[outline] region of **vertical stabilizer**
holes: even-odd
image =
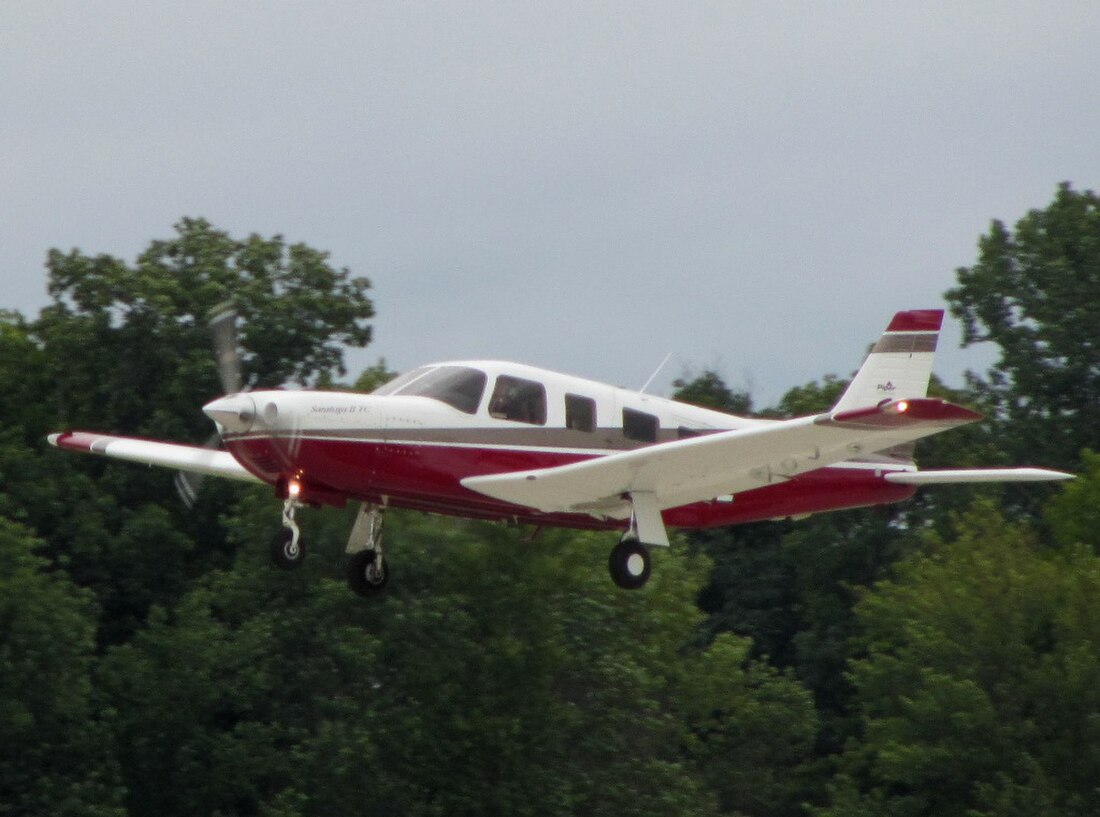
[[[897,313],[834,408],[834,412],[871,407],[887,399],[921,398],[926,395],[944,310],[911,310]]]

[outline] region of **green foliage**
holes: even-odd
[[[900,515],[889,509],[868,509],[825,514],[797,522],[771,522],[693,533],[692,542],[710,555],[715,565],[710,581],[699,596],[700,607],[709,614],[708,627],[713,633],[732,632],[752,638],[752,655],[780,668],[789,668],[814,695],[820,723],[816,746],[823,753],[837,751],[856,728],[849,715],[853,691],[844,673],[859,626],[853,612],[857,589],[886,577],[896,560],[912,546],[910,538],[892,522]]]
[[[953,314],[964,322],[964,343],[994,342],[999,347],[1000,358],[983,380],[975,377],[973,383],[1010,429],[1001,440],[1013,457],[1056,467],[1073,467],[1081,448],[1100,450],[1100,274],[1100,199],[1091,191],[1078,192],[1064,182],[1047,208],[1032,211],[1018,221],[1013,232],[997,220],[979,242],[979,260],[974,266],[957,270],[959,286],[946,293]]]
[[[659,569],[647,590],[633,594],[616,590],[606,578],[607,536],[552,533],[528,544],[507,528],[391,512],[387,525],[399,582],[376,605],[354,600],[342,585],[322,576],[339,557],[339,543],[324,538],[327,529],[345,530],[349,514],[326,512],[310,519],[315,551],[301,575],[273,572],[258,554],[243,555],[232,573],[212,574],[171,611],[159,610],[133,640],[108,652],[99,673],[127,786],[129,814],[257,813],[347,815],[380,812],[411,814],[710,814],[735,810],[745,814],[797,814],[802,794],[796,780],[811,753],[816,724],[811,698],[796,682],[747,658],[748,642],[727,636],[702,651],[685,647],[701,617],[693,600],[708,564],[680,550],[659,555]],[[252,537],[261,497],[250,493],[242,501],[232,535]]]
[[[185,514],[176,497],[169,471],[41,452],[46,431],[73,427],[185,441],[205,441],[212,429],[200,406],[220,392],[208,319],[211,307],[231,301],[239,315],[239,340],[246,377],[256,386],[276,386],[288,380],[304,383],[342,373],[344,345],[365,345],[370,339],[369,281],[330,266],[326,253],[301,244],[287,245],[281,237],[235,239],[201,219],[182,219],[173,238],[151,242],[132,264],[110,257],[52,250],[47,263],[52,304],[29,326],[16,316],[6,316],[0,327],[0,374],[14,383],[10,400],[0,398],[0,411],[20,422],[20,431],[0,431],[0,475],[9,479],[10,499],[0,501],[0,510],[27,522],[49,540],[48,554],[79,583],[95,590],[103,615],[100,642],[119,643],[138,627],[153,604],[173,605],[197,574],[231,564],[232,552],[220,522],[241,489],[234,484],[205,487],[194,510]]]
[[[344,373],[342,344],[366,346],[371,336],[366,320],[373,316],[367,280],[330,266],[327,254],[303,244],[286,245],[282,237],[235,239],[201,219],[182,219],[174,239],[153,241],[132,266],[109,256],[90,257],[76,250],[48,254],[49,290],[55,301],[32,327],[48,348],[48,375],[55,386],[64,424],[186,439],[204,439],[209,425],[198,409],[202,401],[220,393],[207,318],[212,307],[231,301],[239,315],[238,334],[245,374],[252,385],[271,387],[290,380],[305,384],[316,376]]]
[[[687,373],[672,382],[676,390],[672,396],[675,400],[736,415],[748,415],[752,410],[751,396],[747,392],[731,390],[718,373],[707,368],[703,372],[693,377]]]
[[[1075,480],[1064,485],[1061,490],[1046,507],[1044,518],[1055,540],[1063,546],[1086,545],[1100,553],[1100,454],[1087,450],[1082,453],[1082,468]]]
[[[0,554],[5,568],[0,575],[0,815],[50,814],[95,817],[123,814],[117,770],[104,729],[95,707],[92,680],[95,621],[90,595],[73,586],[62,574],[46,573],[46,562],[32,554],[38,543],[19,527],[0,517]]]
[[[383,357],[376,364],[363,370],[354,383],[353,390],[368,393],[373,391],[396,377],[398,373],[389,370]]]
[[[1008,523],[986,502],[959,521],[958,535],[951,541],[930,540],[928,553],[915,556],[900,568],[896,580],[879,583],[857,606],[866,656],[852,662],[851,679],[858,692],[864,735],[844,753],[831,807],[819,813],[836,816],[874,812],[889,815],[988,815],[1009,813],[1094,814],[1100,797],[1100,654],[1095,637],[1100,628],[1100,559],[1080,548],[1054,555],[1043,553],[1028,530]]]
[[[849,381],[841,379],[834,375],[826,375],[821,382],[811,382],[799,387],[792,388],[784,394],[777,406],[767,409],[760,416],[776,418],[789,418],[807,416],[827,411],[835,405],[847,387]]]
[[[720,810],[725,813],[775,816],[803,814],[802,805],[814,792],[815,783],[809,761],[813,758],[818,722],[812,695],[793,678],[749,657],[751,641],[727,633],[719,635],[703,652],[687,657],[681,670],[683,677],[680,708],[689,732],[689,753],[702,773],[703,780],[718,794]]]

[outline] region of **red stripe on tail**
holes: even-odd
[[[944,313],[942,309],[936,310],[910,310],[896,313],[886,331],[891,332],[934,332],[940,330]]]

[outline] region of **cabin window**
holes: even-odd
[[[538,382],[501,374],[497,379],[493,393],[489,403],[489,415],[495,418],[539,425],[544,425],[546,421],[546,394],[544,386]]]
[[[566,428],[592,433],[595,429],[595,416],[596,408],[594,399],[572,394],[565,394],[565,405]]]
[[[423,396],[437,399],[465,413],[472,414],[476,412],[487,384],[487,375],[478,369],[458,366],[441,366],[410,382],[396,393],[405,396]]]
[[[625,438],[646,442],[656,442],[659,424],[656,416],[629,408],[623,408],[623,430]]]

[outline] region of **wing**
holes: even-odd
[[[118,459],[252,482],[262,482],[248,471],[227,452],[200,447],[87,432],[77,431],[49,435],[48,441],[56,447],[67,450],[98,454]]]
[[[661,444],[558,467],[467,478],[462,481],[463,486],[494,498],[548,512],[592,512],[620,518],[630,513],[628,495],[643,494],[652,497],[657,508],[665,509],[764,486],[864,454],[882,450],[982,418],[978,413],[940,400],[923,398],[887,402],[869,409],[835,412]]]

